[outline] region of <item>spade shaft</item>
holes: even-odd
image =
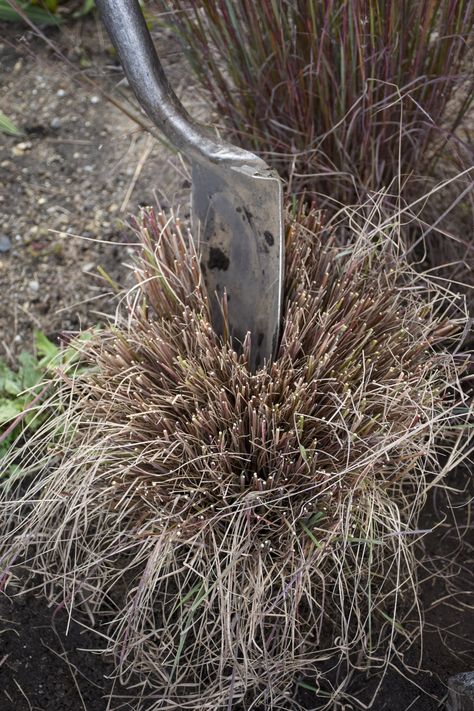
[[[195,122],[185,109],[168,82],[144,19],[138,0],[95,0],[103,21],[119,56],[129,83],[144,111],[172,144],[186,155],[192,164],[192,204],[193,238],[201,258],[201,266],[207,289],[213,326],[220,335],[224,330],[222,303],[226,295],[228,325],[234,346],[238,351],[249,331],[251,341],[249,368],[254,371],[276,356],[281,319],[284,255],[282,204],[282,186],[278,174],[256,155],[217,138],[212,130]]]

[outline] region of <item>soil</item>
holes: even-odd
[[[75,711],[81,709],[92,711],[104,711],[108,706],[108,698],[114,687],[112,662],[84,649],[98,649],[101,643],[96,634],[84,632],[79,625],[73,623],[67,631],[67,616],[65,612],[48,609],[43,599],[28,595],[9,600],[5,598],[0,602],[0,607],[3,624],[1,648],[2,662],[0,669],[2,689],[0,707],[6,711]],[[132,709],[126,700],[122,709]]]
[[[124,78],[103,38],[100,26],[91,19],[47,34],[62,54],[61,58],[40,39],[18,27],[0,23],[0,109],[23,133],[17,137],[0,134],[0,291],[2,295],[0,326],[3,355],[12,361],[22,348],[31,348],[33,329],[40,329],[53,337],[62,331],[76,331],[97,323],[104,313],[112,314],[117,304],[109,282],[101,273],[103,269],[119,286],[125,286],[129,272],[123,265],[133,254],[133,235],[126,223],[129,214],[136,214],[143,205],[187,205],[189,183],[183,166],[175,157],[125,114],[104,98],[102,91],[109,91],[129,110],[140,116],[129,91],[114,87]],[[177,57],[170,38],[160,39],[163,59],[173,79]]]
[[[125,223],[127,216],[146,204],[183,205],[182,212],[187,213],[189,177],[179,159],[150,137],[144,129],[104,98],[102,90],[107,90],[129,109],[133,102],[98,22],[90,18],[57,31],[49,30],[46,36],[61,48],[62,59],[43,40],[17,26],[0,24],[0,110],[20,127],[23,136],[0,136],[0,337],[2,356],[13,364],[21,349],[32,349],[32,332],[38,328],[57,340],[63,332],[76,331],[100,322],[117,307],[117,296],[109,281],[125,286],[130,278],[126,265],[133,256],[133,234]],[[467,470],[451,476],[452,495],[431,496],[421,526],[434,531],[425,535],[426,552],[420,601],[426,610],[423,639],[416,642],[405,658],[415,666],[421,654],[423,671],[409,680],[389,669],[373,707],[380,711],[426,711],[443,708],[448,676],[474,668],[474,617],[471,610],[474,585],[474,538],[471,526]],[[100,649],[100,635],[73,621],[67,628],[67,613],[49,606],[42,595],[16,596],[12,587],[0,600],[0,710],[7,711],[105,711],[133,708],[134,692],[114,684],[112,661],[88,651]],[[160,36],[161,54],[174,86],[193,103],[193,114],[206,111],[191,86],[172,37]],[[369,702],[379,680],[354,676],[353,691],[364,704]],[[309,709],[317,704],[308,693],[304,700]]]

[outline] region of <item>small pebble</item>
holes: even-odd
[[[61,126],[61,121],[59,117],[53,117],[50,123],[50,127],[55,130],[59,129]]]
[[[12,245],[10,240],[7,236],[1,235],[0,236],[0,253],[5,253],[9,251],[10,251]]]
[[[59,89],[56,93],[57,96],[61,98],[65,96],[66,95],[66,91],[63,89]]]
[[[36,293],[39,291],[39,282],[35,280],[31,280],[28,283],[28,287],[31,292]]]
[[[94,95],[90,97],[90,101],[92,104],[96,104],[99,103],[100,99],[100,97],[96,95]]]
[[[12,149],[12,153],[16,156],[22,155],[24,153],[32,148],[32,144],[29,140],[25,142],[21,142],[15,145]]]

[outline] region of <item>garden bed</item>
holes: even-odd
[[[2,356],[14,363],[16,353],[32,344],[32,331],[39,328],[52,338],[95,324],[117,307],[114,289],[99,267],[122,287],[130,277],[122,262],[128,262],[134,247],[122,221],[141,204],[154,203],[154,188],[165,188],[164,203],[186,200],[187,176],[159,144],[151,144],[139,127],[86,85],[73,79],[74,71],[56,58],[41,40],[10,26],[1,26],[0,62],[10,77],[0,93],[0,108],[25,132],[23,136],[3,137],[0,149],[0,216],[1,220],[0,287],[2,295],[0,338],[5,350]],[[423,668],[429,670],[413,678],[418,687],[389,669],[374,707],[381,711],[425,711],[441,708],[448,676],[472,667],[474,620],[470,608],[474,578],[474,536],[469,528],[469,472],[462,470],[450,475],[450,486],[463,492],[453,494],[449,502],[444,494],[430,498],[420,524],[428,531],[425,536],[426,554],[421,604],[427,611],[423,640]],[[113,688],[112,663],[83,650],[100,648],[100,637],[73,621],[66,632],[67,615],[32,594],[16,597],[13,581],[0,599],[0,707],[6,711],[131,709],[126,690]],[[60,34],[49,32],[68,54],[74,70],[113,84],[116,77],[99,28],[92,18]],[[362,700],[368,701],[378,679],[354,678],[353,691]],[[422,649],[420,640],[414,644],[408,661],[415,665]],[[167,64],[177,59],[173,42],[167,41]],[[184,79],[182,67],[174,65],[174,80],[177,86]],[[304,694],[309,709],[316,703],[309,691]],[[110,705],[106,697],[112,690],[118,695]]]

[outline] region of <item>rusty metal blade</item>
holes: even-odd
[[[275,356],[278,343],[281,318],[284,253],[282,194],[281,182],[276,172],[268,168],[256,168],[251,165],[214,164],[206,161],[193,161],[192,201],[193,215],[193,230],[200,254],[203,273],[210,301],[212,322],[217,332],[223,333],[222,299],[225,291],[227,295],[229,326],[234,347],[239,351],[247,332],[251,332],[250,368],[253,372]]]

